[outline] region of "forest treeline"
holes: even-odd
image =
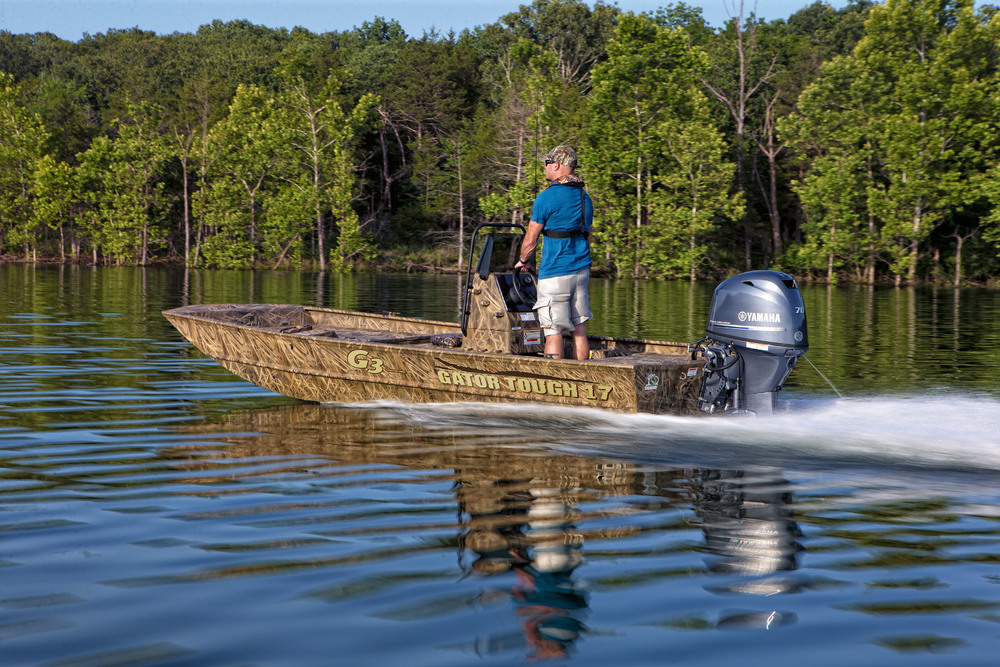
[[[558,144],[574,145],[596,210],[592,242],[595,270],[617,277],[712,278],[750,268],[776,268],[813,280],[904,283],[995,284],[1000,278],[1000,11],[968,0],[853,0],[839,10],[817,1],[781,21],[740,14],[720,28],[708,27],[699,10],[678,2],[644,15],[575,0],[536,0],[488,25],[457,33],[408,36],[396,20],[380,17],[346,32],[273,29],[243,21],[211,23],[191,34],[114,30],[69,43],[50,34],[0,34],[0,250],[8,260],[141,264],[178,261],[189,266],[342,270],[375,266],[456,268],[472,227],[484,221],[526,223],[534,195],[545,186],[537,156]]]

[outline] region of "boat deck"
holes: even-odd
[[[309,324],[290,327],[273,327],[274,333],[297,334],[305,337],[326,338],[363,343],[394,345],[427,349],[444,348],[461,349],[462,334],[401,333],[381,330],[313,327]],[[590,338],[592,343],[592,362],[653,365],[687,363],[691,357],[680,344],[661,344],[675,349],[653,351],[649,350],[629,349],[618,340],[595,336]],[[635,341],[645,346],[647,341]],[[613,346],[608,348],[609,340]],[[539,355],[523,355],[529,357]]]

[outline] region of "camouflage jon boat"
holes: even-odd
[[[733,361],[753,350],[714,337],[697,345],[590,335],[591,360],[549,359],[542,355],[544,337],[533,309],[533,280],[529,275],[508,269],[516,262],[518,225],[490,225],[486,234],[478,228],[470,245],[470,258],[479,257],[467,276],[465,305],[461,324],[415,318],[292,305],[224,304],[187,306],[163,312],[170,322],[197,348],[240,377],[274,392],[308,401],[341,404],[386,400],[418,403],[467,401],[544,403],[632,412],[683,414],[740,408],[742,378],[732,379]],[[786,377],[797,356],[788,356],[791,362],[777,384]]]

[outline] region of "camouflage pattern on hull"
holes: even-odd
[[[468,401],[544,403],[627,412],[694,414],[701,385],[703,360],[692,361],[685,344],[591,336],[592,360],[584,361],[546,359],[538,353],[483,352],[466,349],[459,326],[445,322],[287,305],[203,305],[178,308],[164,313],[174,326],[200,350],[232,372],[257,385],[283,395],[319,403],[362,403],[383,400],[419,403]]]

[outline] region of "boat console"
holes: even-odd
[[[488,224],[477,227],[470,245],[470,260],[462,318],[463,348],[471,351],[516,354],[538,354],[543,352],[544,338],[533,307],[536,296],[534,278],[529,272],[515,269],[524,229],[521,225]],[[473,272],[473,259],[478,249],[478,258]]]

